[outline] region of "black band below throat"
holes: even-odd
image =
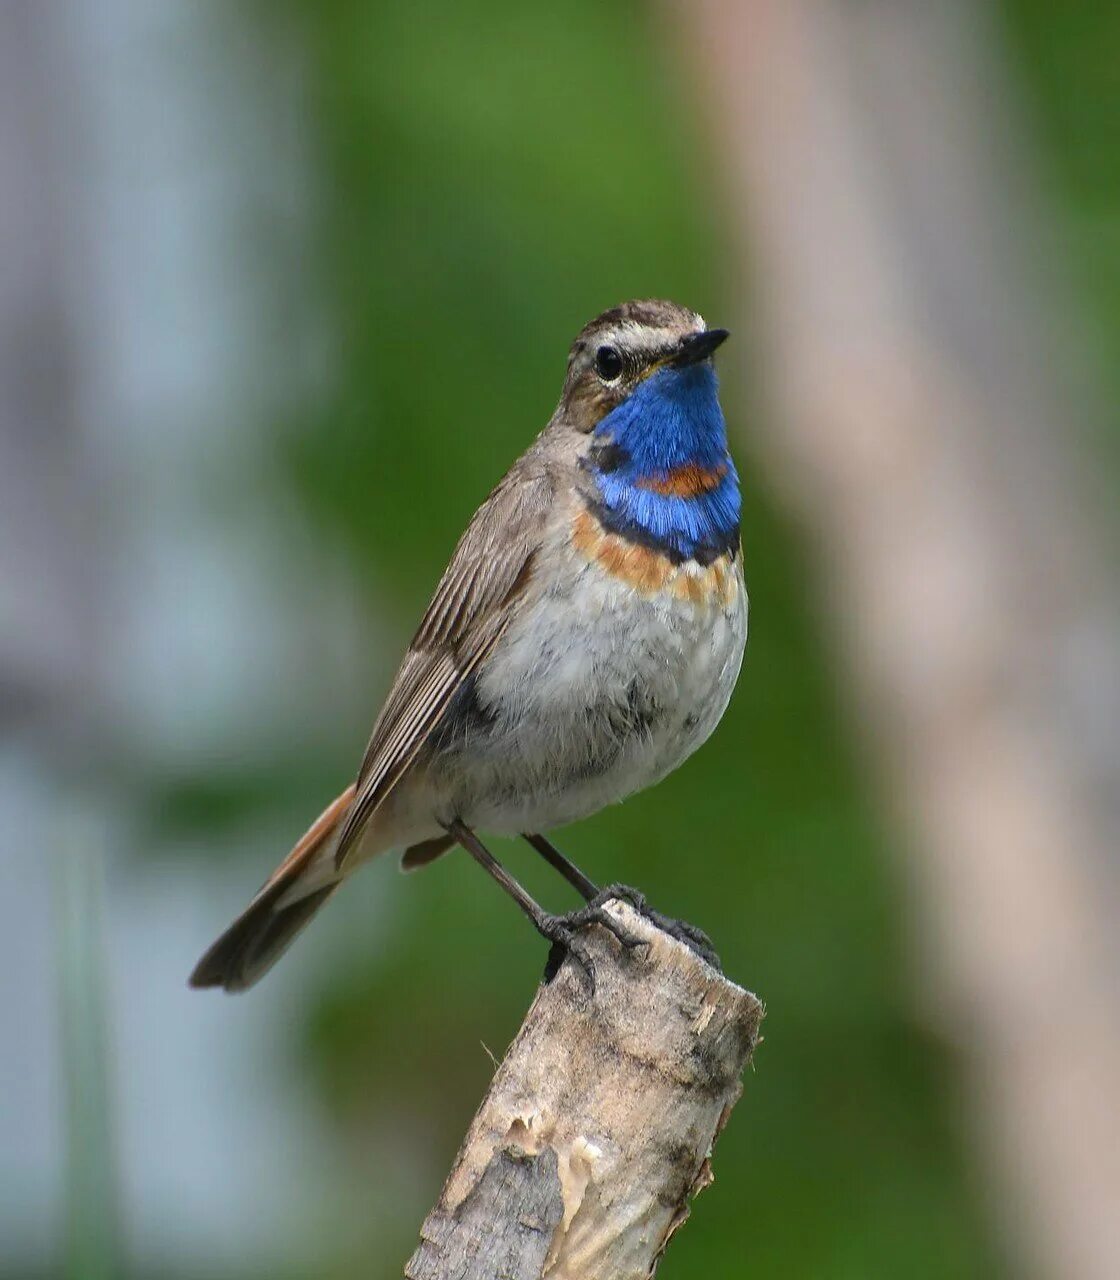
[[[588,497],[587,508],[605,530],[632,544],[648,548],[668,557],[675,564],[682,564],[691,560],[705,567],[726,554],[734,560],[739,552],[741,536],[740,522],[736,521],[725,531],[715,531],[685,552],[674,543],[656,535],[636,521],[615,511],[601,500]]]

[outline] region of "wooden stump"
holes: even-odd
[[[710,1182],[711,1148],[741,1092],[740,1076],[757,1042],[762,1004],[622,901],[610,900],[606,909],[647,944],[628,952],[598,925],[585,933],[597,976],[593,994],[584,971],[570,956],[539,993],[480,1106],[437,1203],[421,1228],[421,1244],[405,1268],[407,1280],[634,1280],[651,1276],[672,1234],[688,1218],[690,1198]]]

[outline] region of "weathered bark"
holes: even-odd
[[[756,999],[636,913],[629,904],[612,900],[606,908],[648,944],[626,953],[606,931],[596,926],[585,935],[596,969],[593,996],[583,971],[569,956],[552,982],[542,986],[466,1136],[438,1203],[422,1226],[420,1246],[405,1269],[408,1280],[636,1280],[652,1275],[671,1235],[688,1216],[690,1198],[711,1181],[709,1162],[712,1146],[741,1092],[740,1075],[757,1042],[762,1007]]]

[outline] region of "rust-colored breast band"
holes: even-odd
[[[629,542],[605,530],[593,514],[585,509],[576,514],[572,527],[572,544],[576,551],[610,575],[627,583],[645,597],[662,593],[696,605],[729,607],[738,596],[738,580],[732,558],[723,555],[705,567],[692,562],[677,565],[667,556],[647,547]]]

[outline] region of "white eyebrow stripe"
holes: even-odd
[[[695,325],[687,328],[683,326],[648,326],[632,321],[625,321],[597,336],[596,346],[615,345],[626,352],[653,355],[663,352],[691,333],[704,332],[707,327],[702,318],[697,316]]]

